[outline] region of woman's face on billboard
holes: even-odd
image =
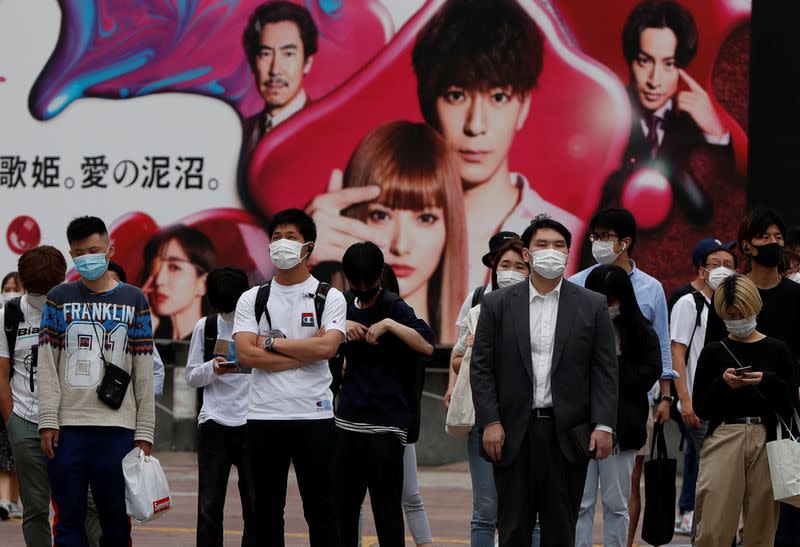
[[[398,209],[390,208],[379,203],[371,203],[368,208],[367,223],[370,229],[374,231],[376,239],[383,239],[389,242],[389,248],[385,260],[393,269],[398,279],[401,296],[406,297],[415,292],[426,284],[440,263],[446,240],[446,230],[443,207],[430,207],[420,210]]]
[[[205,292],[205,280],[206,274],[199,275],[197,268],[190,260],[182,245],[175,239],[171,239],[163,245],[158,255],[153,260],[150,271],[151,276],[148,285],[152,286],[151,304],[155,313],[160,316],[170,316],[199,303]]]
[[[489,181],[501,167],[507,165],[508,155],[517,131],[523,126],[529,109],[529,96],[521,97],[512,93],[510,89],[495,88],[484,91],[476,90],[469,90],[456,86],[451,86],[436,102],[436,108],[441,134],[453,152],[457,167],[465,190]]]

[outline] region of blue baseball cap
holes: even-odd
[[[695,267],[699,267],[704,258],[711,253],[719,250],[723,250],[731,252],[737,243],[734,240],[723,244],[719,239],[713,238],[707,238],[698,242],[695,247],[692,254],[692,261]]]

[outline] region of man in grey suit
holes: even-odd
[[[572,235],[560,222],[539,214],[523,233],[524,257],[533,267],[529,280],[485,295],[474,341],[470,375],[477,425],[482,431],[484,457],[493,462],[498,499],[498,524],[501,547],[528,546],[537,513],[544,547],[574,545],[577,519],[589,457],[606,458],[612,450],[612,429],[616,423],[618,375],[614,332],[605,297],[562,279]]]

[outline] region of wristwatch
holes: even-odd
[[[271,352],[273,347],[274,341],[274,336],[267,336],[264,341],[264,342],[263,346],[265,351]]]
[[[670,405],[674,403],[675,399],[675,397],[670,395],[663,395],[658,398],[658,402],[667,401]]]

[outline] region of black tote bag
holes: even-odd
[[[645,491],[645,503],[641,537],[643,541],[653,545],[663,545],[668,543],[672,540],[674,532],[675,507],[676,499],[676,480],[677,460],[668,458],[663,428],[663,424],[656,423],[654,429],[651,450],[650,460],[644,463]],[[656,455],[656,445],[658,450]]]

